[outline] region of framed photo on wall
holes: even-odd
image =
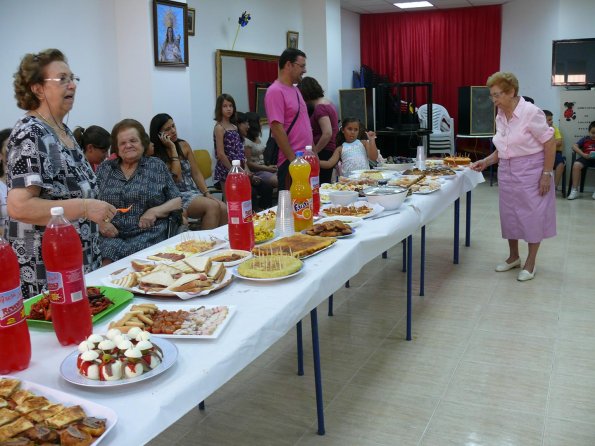
[[[195,18],[196,12],[194,8],[188,8],[188,19],[187,17],[188,23],[188,35],[190,36],[194,36],[195,34],[195,25],[196,21]]]
[[[287,43],[286,41],[287,48],[293,48],[297,49],[298,48],[299,40],[299,32],[293,31],[287,31]]]
[[[188,11],[187,4],[166,0],[153,0],[154,53],[155,66],[162,66],[179,67],[188,66]]]

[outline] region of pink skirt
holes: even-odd
[[[555,185],[552,176],[550,191],[542,197],[539,193],[539,182],[542,176],[544,159],[544,151],[535,154],[507,159],[500,159],[498,167],[499,203],[502,237],[511,240],[524,240],[529,243],[537,243],[545,239],[556,235]]]

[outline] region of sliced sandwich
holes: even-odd
[[[213,263],[208,271],[207,275],[212,281],[216,283],[220,283],[223,279],[225,275],[226,270],[223,264],[221,263]]]
[[[169,290],[176,292],[197,293],[203,290],[211,287],[212,281],[208,278],[206,274],[202,273],[195,273],[193,274],[186,274],[177,279],[173,284],[168,287],[168,291]]]
[[[155,292],[162,291],[166,288],[174,283],[174,279],[172,277],[168,272],[162,271],[155,271],[151,273],[144,276],[140,278],[138,287],[147,292]]]
[[[193,271],[198,272],[206,273],[211,267],[211,263],[212,263],[210,258],[206,256],[192,256],[183,260]]]

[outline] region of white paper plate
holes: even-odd
[[[211,237],[211,240],[215,242],[214,246],[210,249],[202,252],[194,253],[185,253],[186,257],[197,255],[201,256],[223,248],[228,246],[228,242],[219,238],[215,237]],[[186,240],[182,238],[179,242],[173,245],[163,247],[150,253],[146,255],[145,259],[151,261],[155,261],[152,259],[146,259],[150,256],[160,253],[182,253],[174,248],[177,244],[181,243]],[[170,262],[165,259],[163,260],[159,260],[159,262]],[[199,240],[199,237],[195,238]],[[193,240],[191,237],[189,240]]]
[[[398,163],[400,164],[392,163],[386,163],[375,167],[374,169],[377,170],[400,171],[406,170],[414,167],[416,163]]]
[[[216,329],[211,335],[196,335],[166,334],[151,334],[152,339],[156,337],[170,339],[168,338],[179,339],[214,339],[218,338],[228,324],[230,320],[237,310],[237,306],[227,305],[193,305],[185,303],[183,304],[157,304],[158,310],[176,311],[180,310],[187,311],[191,309],[201,307],[210,308],[223,306],[228,308],[228,313],[225,319]],[[124,312],[128,312],[132,311],[132,306],[137,304],[133,304],[124,310]],[[120,318],[114,318],[114,322]]]
[[[78,350],[75,350],[64,359],[60,367],[60,375],[67,381],[77,385],[88,387],[115,387],[133,384],[142,381],[149,379],[162,373],[168,369],[176,362],[178,354],[177,347],[171,342],[165,339],[160,339],[153,335],[150,341],[161,349],[163,353],[163,362],[155,368],[135,378],[123,379],[115,381],[102,381],[89,379],[79,374],[76,362],[79,354]]]
[[[119,270],[117,275],[112,275],[102,279],[104,285],[117,288],[125,289],[136,294],[142,294],[148,297],[177,297],[183,300],[185,300],[196,297],[206,296],[213,292],[225,287],[231,283],[233,277],[229,269],[226,270],[223,280],[213,288],[201,291],[200,293],[189,293],[168,291],[150,292],[146,292],[139,288],[135,287],[123,287],[111,282],[128,274],[134,270],[130,267],[123,270]]]
[[[247,260],[252,257],[252,252],[248,251],[233,249],[226,249],[213,253],[209,255],[213,263],[223,263],[224,266],[228,267],[237,265]],[[225,255],[230,255],[236,253],[245,256],[239,260],[224,262],[216,262],[213,258]]]
[[[292,277],[293,277],[299,274],[303,271],[303,264],[302,267],[296,272],[286,276],[271,278],[254,278],[243,276],[237,271],[237,266],[232,269],[232,273],[234,276],[242,279],[245,280],[257,282],[273,282],[286,279]]]
[[[85,412],[88,417],[106,418],[106,430],[101,436],[94,440],[93,445],[97,445],[105,438],[115,425],[118,419],[115,411],[110,408],[68,393],[57,390],[13,376],[5,375],[7,376],[0,376],[0,378],[16,379],[21,382],[20,389],[28,390],[39,396],[43,396],[53,403],[60,403],[66,406],[70,406],[79,405]]]
[[[326,222],[336,220],[342,221],[343,223],[347,224],[353,228],[360,226],[364,220],[360,217],[340,216],[329,216],[331,217],[326,217],[322,218],[316,222],[317,224]]]
[[[372,211],[368,214],[364,216],[358,217],[364,219],[369,218],[383,211],[385,208],[380,205],[375,203],[371,203],[363,201],[357,201],[351,205],[357,207],[366,206],[372,208]],[[321,207],[320,214],[326,217],[336,217],[333,215],[327,215],[324,210],[331,207],[335,207],[335,205],[326,205]]]
[[[352,232],[353,233],[345,235],[337,236],[332,236],[332,238],[341,239],[349,237],[352,237],[356,232],[357,231],[353,228],[351,228]],[[316,254],[329,248],[335,244],[333,242],[333,245],[331,245],[313,254],[312,255]],[[306,229],[301,231],[302,234],[308,235],[307,232],[308,230]],[[310,255],[308,256],[302,258],[302,259],[312,256]],[[319,222],[315,223],[318,224]]]

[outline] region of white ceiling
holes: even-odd
[[[397,12],[426,11],[440,9],[446,9],[468,7],[503,4],[513,0],[427,0],[435,6],[431,8],[409,9],[400,9],[393,5],[394,2],[405,2],[410,0],[341,0],[341,8],[360,14],[386,13]]]

